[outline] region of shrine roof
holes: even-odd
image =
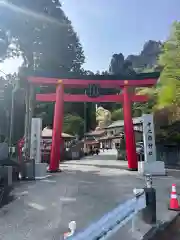
[[[124,125],[124,120],[120,120],[113,122],[113,123],[106,127],[106,129],[109,129],[119,127],[123,127]],[[138,118],[133,118],[133,124],[136,125],[141,124],[142,120],[142,117],[136,117]]]
[[[92,140],[85,140],[84,143],[88,145],[92,145],[99,144],[99,141],[95,140],[94,141]]]
[[[49,128],[45,127],[42,131],[42,137],[51,137],[52,139],[52,134],[53,130]],[[66,133],[62,133],[62,137],[65,138],[70,138],[71,139],[76,137]]]
[[[105,130],[96,130],[83,134],[86,136],[97,136],[105,134]]]

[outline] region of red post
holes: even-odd
[[[52,144],[51,151],[50,162],[49,171],[54,172],[59,171],[59,162],[61,159],[60,147],[62,144],[62,132],[64,115],[63,111],[64,103],[63,94],[64,96],[64,90],[63,85],[61,80],[59,80],[58,83],[56,90],[56,100],[54,110],[53,132],[52,139]]]
[[[124,103],[123,107],[124,113],[124,125],[126,144],[126,149],[128,162],[128,166],[129,170],[136,171],[137,171],[138,167],[138,164],[136,152],[135,138],[134,131],[131,109],[131,100],[129,94],[128,87],[126,86],[124,86],[124,94],[123,92],[124,98]],[[127,84],[126,80],[125,83],[126,84]]]

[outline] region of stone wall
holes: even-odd
[[[157,160],[160,161],[164,161],[166,166],[172,167],[176,167],[180,168],[180,145],[165,145],[157,144],[156,148],[157,152]]]

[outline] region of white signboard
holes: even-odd
[[[151,114],[145,114],[142,116],[143,122],[143,135],[144,147],[144,151],[145,161],[147,162],[151,162],[156,161],[156,150],[155,141],[154,126],[153,115]]]
[[[42,122],[41,118],[32,118],[31,131],[31,142],[30,157],[31,159],[35,159],[36,164],[41,162],[41,142],[42,126]]]

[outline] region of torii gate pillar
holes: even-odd
[[[126,145],[126,150],[128,162],[128,169],[133,171],[137,171],[138,169],[138,161],[136,152],[135,137],[133,123],[132,116],[132,112],[131,99],[129,95],[130,94],[129,91],[128,86],[125,86],[124,89],[123,93],[124,99],[123,107],[124,115],[124,126]]]
[[[50,162],[49,171],[52,172],[56,172],[59,170],[60,172],[59,165],[60,159],[62,155],[62,148],[63,144],[62,133],[63,128],[64,110],[64,89],[63,84],[61,80],[59,80],[57,84],[56,91],[56,98],[54,110],[54,114],[52,138],[52,144],[51,149]]]

